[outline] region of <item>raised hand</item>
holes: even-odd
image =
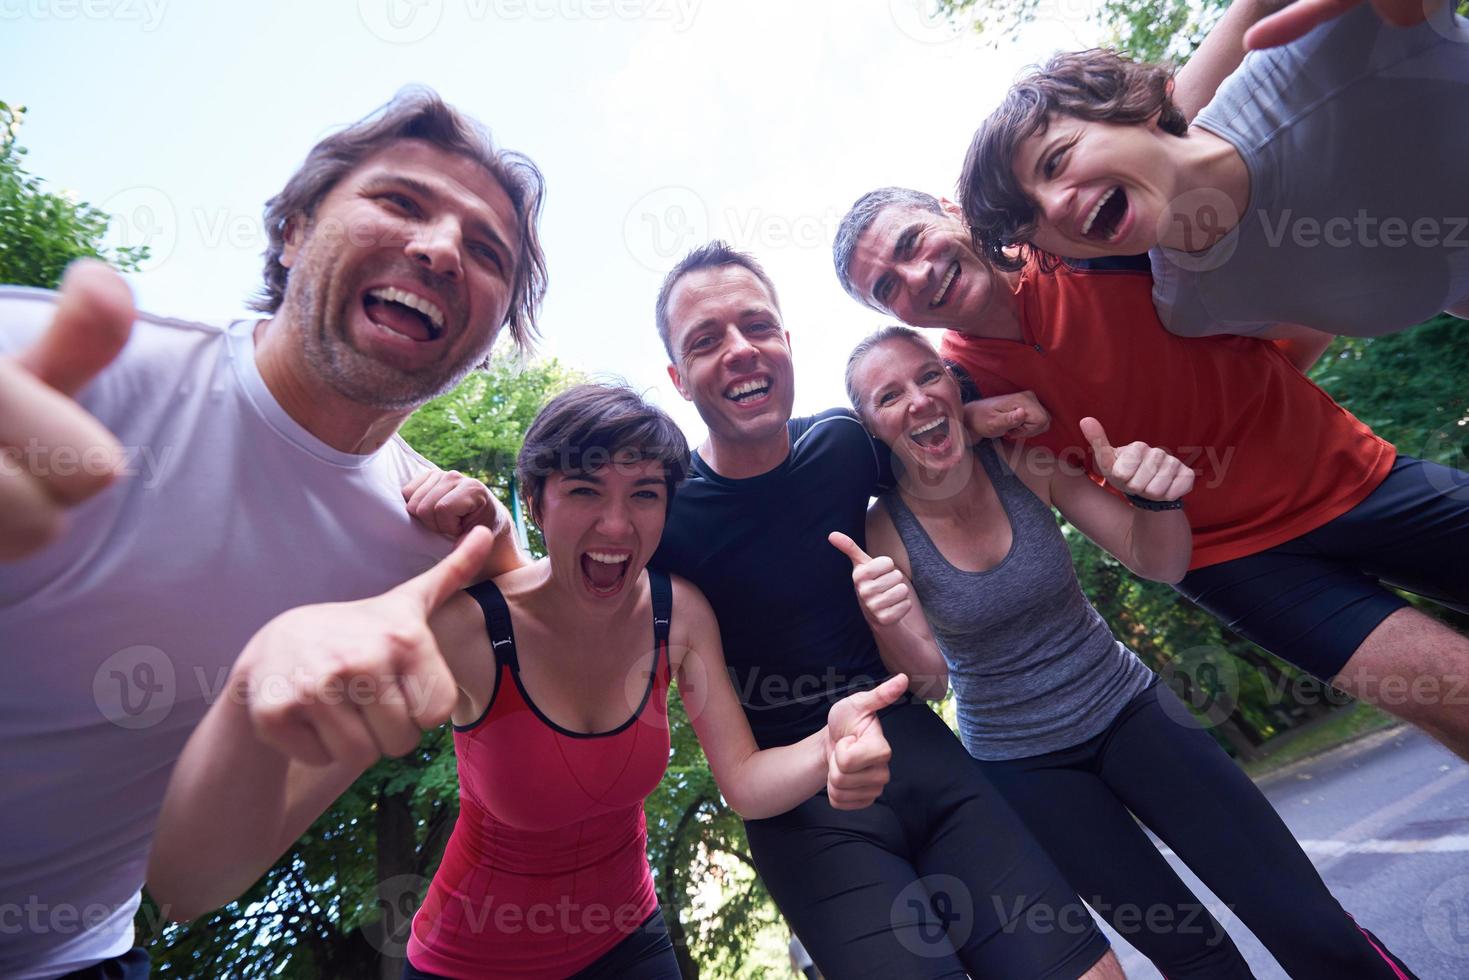
[[[1363,0],[1298,0],[1253,25],[1244,35],[1244,46],[1250,50],[1274,47],[1286,44],[1303,36],[1319,25],[1337,17],[1360,4]],[[1381,19],[1396,27],[1407,27],[1421,22],[1440,9],[1446,0],[1370,0]]]
[[[257,736],[290,757],[316,766],[347,760],[365,769],[383,755],[403,755],[416,747],[423,732],[447,721],[457,701],[457,686],[427,623],[431,614],[477,577],[494,540],[488,531],[474,527],[453,552],[428,571],[380,595],[359,601],[305,606],[282,613],[256,633],[242,653],[231,675],[230,695],[244,699]]]
[[[1171,501],[1181,498],[1192,489],[1196,477],[1193,471],[1165,450],[1135,441],[1119,449],[1111,445],[1101,424],[1094,417],[1081,419],[1081,432],[1091,445],[1098,470],[1112,486],[1126,493],[1156,501]]]
[[[876,800],[888,782],[891,750],[876,716],[879,711],[897,701],[907,689],[908,680],[905,674],[896,674],[874,689],[848,696],[832,706],[828,718],[828,735],[832,748],[828,761],[828,799],[833,808],[846,810],[866,807]]]
[[[478,480],[455,471],[444,471],[434,468],[421,473],[403,487],[402,491],[409,513],[431,530],[455,540],[474,526],[482,525],[497,531],[499,523],[493,496],[487,487]]]
[[[1050,425],[1050,415],[1033,392],[1023,391],[1010,394],[986,398],[967,403],[963,410],[966,430],[972,438],[1005,438],[1018,439],[1037,436],[1047,431]]]
[[[49,328],[32,348],[13,358],[0,358],[0,560],[17,560],[38,550],[59,534],[65,511],[107,487],[124,467],[124,452],[110,432],[71,398],[116,358],[127,340],[136,315],[131,292],[120,276],[99,260],[81,260],[69,266],[60,289],[56,312]]]
[[[850,537],[841,532],[829,533],[828,540],[852,562],[854,586],[867,618],[881,625],[892,625],[902,620],[912,607],[912,592],[905,575],[888,556],[873,558],[865,553]]]

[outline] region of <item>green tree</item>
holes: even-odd
[[[148,256],[147,247],[106,248],[103,243],[111,216],[85,202],[79,202],[47,189],[43,180],[27,172],[22,163],[27,150],[17,143],[26,108],[0,102],[0,282],[46,288],[56,287],[67,264],[80,257],[102,258],[124,272],[135,271]]]

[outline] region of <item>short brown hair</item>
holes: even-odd
[[[363,119],[317,143],[281,191],[266,202],[264,221],[268,240],[261,293],[250,305],[260,312],[275,313],[283,302],[290,270],[281,264],[289,222],[299,216],[311,217],[323,199],[343,177],[368,158],[397,141],[412,139],[425,141],[444,151],[467,157],[482,166],[503,188],[515,210],[518,239],[510,305],[505,324],[518,348],[527,352],[537,336],[536,319],[546,289],[547,271],[538,235],[538,221],[544,193],[544,177],[527,156],[497,148],[486,128],[447,104],[431,88],[412,86],[400,90],[391,101]]]
[[[586,474],[624,457],[662,461],[669,508],[675,491],[690,469],[690,452],[686,438],[670,416],[626,385],[589,383],[574,386],[554,397],[542,408],[527,432],[517,460],[517,475],[524,501],[533,515],[538,514],[545,485],[550,474]]]
[[[655,305],[655,324],[671,363],[677,363],[671,344],[671,330],[668,318],[668,306],[673,288],[681,278],[699,270],[729,266],[738,266],[750,272],[768,291],[778,314],[779,302],[774,285],[761,265],[752,255],[738,250],[721,240],[713,240],[689,252],[665,277]]]
[[[1012,87],[1000,105],[981,126],[971,141],[959,183],[959,200],[976,247],[998,267],[1013,271],[1024,265],[1025,256],[1006,253],[1007,246],[1026,243],[1036,230],[1036,207],[1014,175],[1014,159],[1022,141],[1046,131],[1053,115],[1066,115],[1090,121],[1143,125],[1157,113],[1160,130],[1183,137],[1189,124],[1168,93],[1172,70],[1169,66],[1136,62],[1104,48],[1058,54],[1042,67],[1032,69]]]

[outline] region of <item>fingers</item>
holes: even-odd
[[[850,536],[838,531],[833,531],[828,536],[828,541],[848,558],[855,567],[868,562],[872,560],[855,542]]]
[[[1112,447],[1100,422],[1093,417],[1082,418],[1080,425],[1081,431],[1093,450],[1096,466],[1103,476],[1111,477],[1119,463],[1117,451]]]
[[[415,476],[403,487],[402,492],[405,502],[409,503],[410,510],[412,510],[412,500],[418,490],[436,478],[439,471],[432,469],[426,469]]]
[[[829,761],[827,790],[829,803],[836,809],[857,809],[870,805],[880,795],[890,778],[889,767],[891,750],[879,726],[874,725],[866,737],[848,736],[835,744]]]
[[[17,560],[39,550],[58,534],[62,525],[62,508],[45,490],[40,483],[22,471],[18,459],[10,459],[0,449],[0,562]]]
[[[1320,24],[1339,16],[1358,4],[1361,0],[1298,0],[1283,9],[1261,20],[1250,28],[1244,35],[1244,47],[1251,50],[1280,46],[1298,39]]]
[[[494,536],[486,529],[476,526],[460,541],[451,554],[427,571],[395,588],[392,592],[407,596],[422,605],[425,617],[435,611],[449,598],[475,581],[493,546]]]
[[[436,532],[454,538],[459,537],[471,520],[490,504],[491,496],[487,487],[479,481],[454,471],[431,471],[422,474],[404,488],[410,514]]]
[[[131,291],[120,275],[98,259],[84,259],[72,263],[67,269],[60,287],[57,309],[51,325],[32,348],[16,358],[29,372],[64,394],[74,394],[93,378],[115,358],[127,341],[136,314]]]

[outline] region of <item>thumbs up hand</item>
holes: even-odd
[[[1119,449],[1111,445],[1101,424],[1093,417],[1081,419],[1080,426],[1083,435],[1091,445],[1097,469],[1110,484],[1125,493],[1160,502],[1178,500],[1192,489],[1195,478],[1194,471],[1164,450],[1141,442],[1133,442]]]
[[[317,766],[346,760],[365,769],[383,755],[403,755],[417,747],[422,733],[447,721],[459,697],[456,681],[441,653],[428,623],[430,615],[467,585],[476,580],[494,541],[486,528],[473,528],[450,555],[426,572],[378,596],[352,602],[308,605],[282,613],[256,633],[240,656],[232,674],[230,692],[244,702],[257,736],[289,757]]]
[[[859,809],[870,805],[879,795],[889,780],[890,745],[884,736],[877,712],[896,702],[908,688],[908,677],[898,673],[874,689],[851,695],[834,704],[828,714],[828,738],[832,747],[828,760],[828,800],[834,809]]]
[[[38,550],[58,534],[65,510],[105,488],[123,468],[124,453],[110,432],[71,398],[117,357],[126,342],[136,315],[130,290],[120,276],[99,260],[73,262],[65,274],[52,324],[32,348],[13,358],[0,358],[0,560],[17,560]]]
[[[885,626],[900,622],[912,607],[911,589],[904,574],[889,556],[874,558],[868,555],[848,536],[841,532],[831,532],[828,537],[830,543],[850,559],[853,566],[853,582],[865,614],[876,623]]]

